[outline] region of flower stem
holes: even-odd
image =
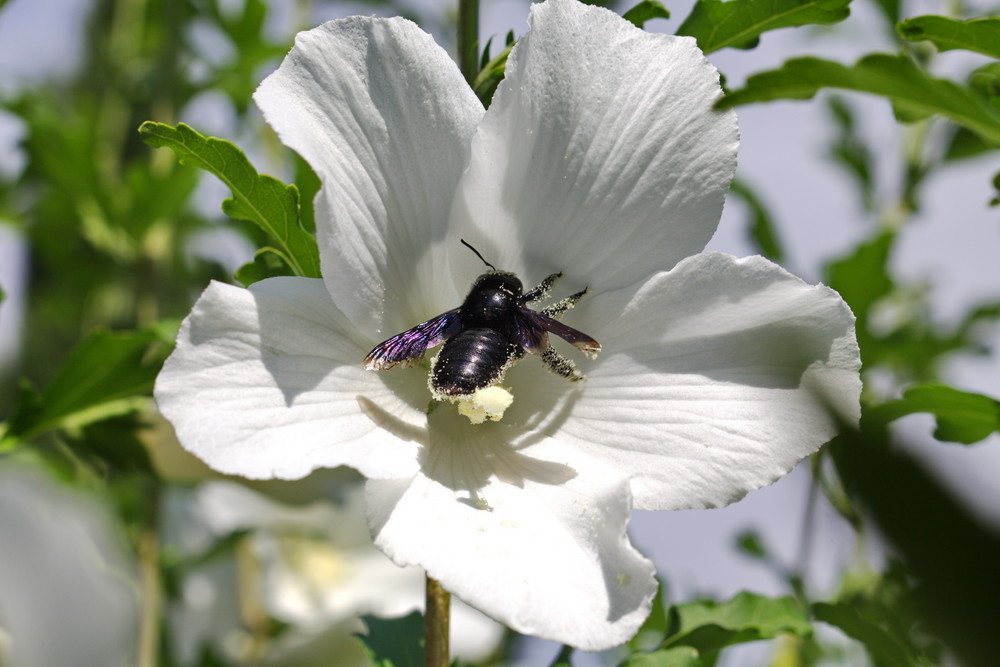
[[[426,602],[424,620],[425,650],[424,667],[449,667],[449,635],[450,593],[436,580],[427,575],[426,580]]]
[[[466,81],[471,85],[479,71],[478,45],[479,19],[479,0],[459,0],[458,21],[458,37],[457,42],[459,67]]]

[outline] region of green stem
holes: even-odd
[[[159,541],[156,531],[147,528],[141,535],[138,547],[139,555],[139,573],[141,597],[139,626],[138,655],[136,663],[139,667],[157,667],[161,617],[160,612],[162,605],[162,584],[159,566]]]
[[[425,650],[424,667],[449,667],[449,661],[450,593],[436,580],[427,575],[426,580],[426,602],[424,618]]]
[[[459,0],[458,23],[458,38],[457,42],[459,67],[466,80],[471,86],[479,70],[478,40],[479,24],[479,0]]]

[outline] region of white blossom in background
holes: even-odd
[[[175,491],[169,504],[167,534],[170,545],[193,557],[209,551],[221,540],[237,532],[247,532],[235,556],[211,558],[185,576],[181,586],[180,604],[170,610],[177,657],[181,664],[196,664],[202,648],[208,646],[237,665],[253,659],[264,665],[328,665],[333,655],[342,666],[369,664],[355,634],[366,632],[360,616],[368,613],[384,618],[399,617],[424,606],[424,579],[421,569],[398,567],[373,546],[364,515],[363,488],[344,482],[340,504],[320,499],[303,506],[284,504],[232,481],[215,480],[202,483],[196,489]],[[454,654],[465,661],[486,659],[499,645],[503,628],[461,602],[455,606],[452,622]],[[247,630],[247,609],[257,605],[267,616],[290,626],[264,649],[256,645]]]
[[[0,467],[0,665],[7,667],[34,667],[39,666],[110,667],[135,663],[138,603],[136,597],[134,564],[129,561],[119,537],[114,534],[108,510],[90,498],[60,486],[27,466],[6,464]]]
[[[511,53],[505,78],[486,112],[445,52],[414,24],[401,19],[349,18],[301,34],[280,68],[262,84],[254,98],[282,140],[309,161],[324,185],[315,203],[323,279],[275,278],[243,289],[213,282],[197,302],[157,383],[156,399],[185,447],[219,471],[254,478],[299,478],[320,467],[350,466],[365,474],[368,523],[377,546],[400,566],[419,565],[458,597],[517,631],[596,651],[625,642],[647,616],[656,587],[653,564],[633,548],[625,531],[630,509],[680,509],[723,506],[782,476],[836,433],[836,418],[857,419],[860,364],[852,313],[833,290],[806,284],[765,259],[701,252],[716,228],[735,163],[738,140],[735,114],[711,110],[721,95],[717,73],[690,39],[643,33],[609,11],[568,0],[533,5],[528,30]],[[576,359],[587,381],[573,384],[546,371],[532,354],[512,368],[503,381],[515,398],[500,422],[473,425],[446,402],[430,412],[426,365],[369,373],[360,362],[376,343],[457,306],[483,266],[460,242],[464,237],[492,263],[533,285],[552,272],[564,271],[558,297],[589,286],[591,292],[563,320],[603,344],[598,360]]]

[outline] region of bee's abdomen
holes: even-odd
[[[436,359],[431,370],[431,388],[437,393],[453,396],[469,394],[489,386],[499,379],[508,364],[517,351],[517,346],[510,342],[508,337],[494,329],[484,328],[470,328],[462,331],[446,341]]]

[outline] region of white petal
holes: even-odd
[[[637,509],[679,509],[720,506],[736,501],[750,491],[775,481],[837,433],[837,419],[855,423],[859,415],[860,361],[851,311],[836,292],[823,286],[810,286],[760,256],[741,260],[719,253],[703,253],[679,264],[673,271],[655,276],[633,295],[606,295],[587,315],[605,349],[555,436],[630,475]],[[532,401],[531,388],[518,397]]]
[[[397,333],[387,329],[417,323],[439,300],[456,301],[449,281],[442,281],[439,252],[457,182],[466,164],[470,138],[484,110],[447,53],[414,24],[406,20],[355,17],[331,22],[297,36],[295,45],[277,72],[264,80],[254,98],[284,143],[305,157],[324,184],[316,203],[317,229],[324,279],[338,307],[362,330],[377,329],[383,325],[383,308],[389,316],[385,336]]]
[[[365,344],[333,304],[320,279],[276,278],[254,284],[249,290],[213,282],[201,296],[178,334],[177,346],[158,377],[155,394],[159,408],[173,424],[182,445],[218,471],[250,478],[299,478],[320,467],[351,466],[370,478],[411,474],[417,467],[416,456],[424,431],[427,388],[419,374],[377,374],[363,370],[361,360],[367,351]]]
[[[630,502],[627,481],[613,471],[551,440],[532,444],[529,455],[507,444],[503,424],[486,424],[473,428],[465,423],[465,441],[433,442],[425,456],[421,473],[410,479],[368,481],[368,512],[375,543],[399,565],[419,564],[459,598],[519,632],[563,642],[588,650],[601,650],[621,643],[631,637],[648,614],[656,587],[653,565],[632,547],[625,532]],[[442,409],[432,414],[431,434],[459,431],[448,421],[464,419]]]
[[[722,94],[717,73],[690,38],[651,34],[636,28],[610,11],[564,0],[534,4],[528,33],[518,42],[508,61],[506,74],[474,140],[470,167],[461,184],[455,214],[458,227],[472,223],[480,232],[463,231],[495,265],[519,273],[528,281],[541,279],[543,272],[562,271],[599,291],[627,286],[702,250],[716,228],[735,165],[738,136],[735,114],[710,109]]]

